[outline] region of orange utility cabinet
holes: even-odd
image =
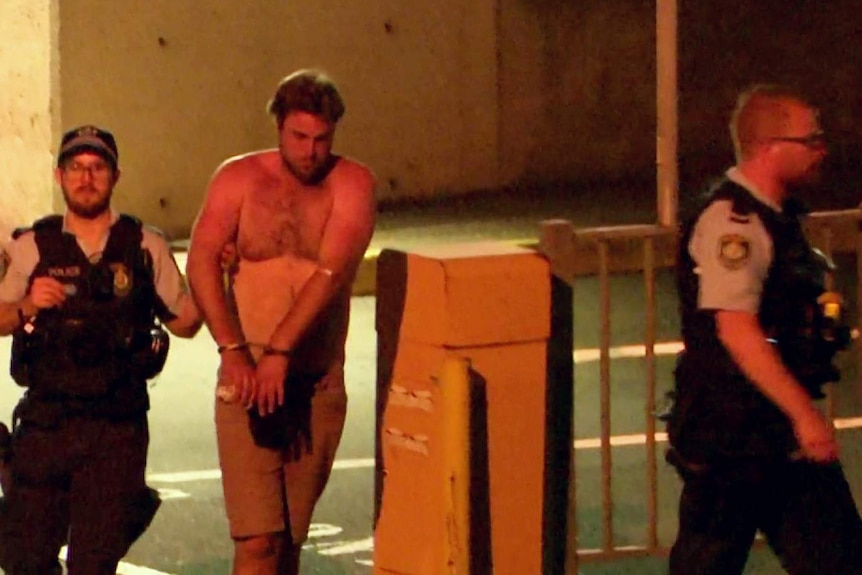
[[[376,575],[462,575],[453,565],[469,564],[474,575],[540,575],[543,571],[543,555],[548,537],[547,504],[548,343],[550,338],[552,281],[548,262],[534,250],[497,242],[428,247],[410,252],[384,249],[377,262],[377,332],[378,336],[377,415],[378,463],[374,566]],[[469,362],[469,426],[462,441],[442,437],[453,408],[445,400],[447,381],[441,378],[441,366],[453,356]],[[458,454],[450,451],[464,450],[468,462],[465,477],[469,483],[469,510],[453,512],[449,490],[461,483],[460,470],[452,478],[445,462]],[[468,533],[467,548],[458,541]]]

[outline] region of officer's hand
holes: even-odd
[[[38,309],[45,309],[55,307],[60,305],[66,300],[66,293],[63,284],[54,278],[46,276],[39,276],[34,279],[30,291],[29,296],[34,306]]]
[[[257,398],[258,413],[262,416],[270,414],[284,403],[285,381],[289,366],[289,360],[286,356],[274,354],[262,355],[258,363],[255,375],[258,383]]]
[[[805,416],[794,421],[794,431],[800,447],[799,457],[822,463],[827,463],[837,460],[839,456],[839,449],[833,427],[820,412],[813,408]]]
[[[240,403],[247,408],[253,405],[256,392],[255,370],[253,362],[247,349],[238,349],[222,352],[218,373],[218,394],[220,398],[228,403]]]

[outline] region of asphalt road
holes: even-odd
[[[232,550],[224,514],[214,436],[213,393],[217,356],[211,337],[204,331],[193,340],[172,339],[172,351],[164,371],[151,387],[149,483],[160,490],[164,502],[152,525],[127,556],[117,573],[127,575],[228,575]],[[381,206],[371,252],[387,247],[406,249],[438,242],[500,240],[517,241],[538,236],[538,221],[547,218],[566,218],[581,227],[655,222],[654,183],[650,183],[578,189],[516,190],[501,194],[422,202],[414,206]],[[376,336],[374,329],[374,297],[354,298],[346,368],[349,405],[345,431],[332,478],[317,508],[309,541],[303,556],[304,573],[323,575],[369,575],[372,571],[372,517]],[[643,389],[643,368],[638,345],[643,338],[643,300],[640,278],[628,274],[612,281],[612,432],[617,442],[613,450],[614,534],[618,545],[642,543],[646,538]],[[600,463],[595,441],[598,435],[597,292],[594,279],[579,280],[575,296],[576,353],[575,416],[578,525],[582,547],[595,547],[601,542]],[[846,379],[836,388],[839,421],[847,428],[840,431],[845,467],[858,502],[862,500],[862,451],[859,388],[849,353],[842,358]],[[671,364],[677,332],[676,309],[668,276],[661,277],[658,292],[659,340],[668,343],[658,361],[659,393],[669,385]],[[666,467],[659,465],[659,539],[669,544],[675,535],[675,507],[679,483]],[[666,562],[661,557],[581,565],[582,575],[666,574]],[[777,575],[783,572],[768,551],[755,551],[746,568],[746,575]],[[0,419],[7,419],[21,392],[0,368]],[[8,366],[10,338],[0,338],[0,366]],[[855,269],[855,262],[843,262],[842,269]]]
[[[151,445],[148,475],[150,484],[160,490],[165,501],[152,526],[126,557],[118,573],[129,575],[224,575],[229,573],[232,548],[224,515],[214,437],[213,412],[213,386],[217,357],[212,340],[205,331],[190,341],[174,338],[166,369],[151,386]],[[303,557],[305,572],[323,575],[366,575],[372,572],[373,445],[376,350],[373,297],[353,298],[353,314],[348,341],[347,382],[350,407],[334,474],[315,514],[311,535]],[[640,277],[625,274],[612,281],[612,335],[615,357],[612,363],[612,433],[621,442],[613,450],[616,543],[637,544],[645,541],[643,414],[643,368],[638,345],[643,335]],[[577,519],[583,546],[594,547],[600,543],[599,472],[601,468],[595,442],[598,432],[598,393],[596,281],[589,279],[578,282],[575,295],[576,355],[576,436],[579,515]],[[841,432],[849,480],[854,491],[862,497],[862,444],[859,440],[860,401],[849,354],[842,359],[849,381],[838,386],[838,415],[849,428]],[[658,339],[666,343],[658,364],[660,390],[667,389],[677,328],[670,276],[661,275],[658,288],[659,319]],[[659,538],[669,544],[675,533],[675,505],[679,485],[672,473],[660,466]],[[581,566],[583,575],[603,575],[629,573],[659,574],[667,571],[663,559],[643,559]],[[767,551],[754,552],[745,573],[749,575],[771,575],[783,572]],[[0,416],[6,420],[20,392],[5,372],[0,376]],[[0,364],[8,365],[9,338],[0,339]]]

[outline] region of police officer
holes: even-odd
[[[741,574],[757,530],[761,531],[789,573],[862,573],[862,524],[838,459],[838,446],[832,427],[811,400],[820,395],[820,386],[836,375],[827,364],[833,355],[812,352],[823,345],[818,336],[819,298],[823,293],[823,265],[804,238],[800,223],[801,211],[790,193],[793,188],[814,183],[827,150],[816,110],[798,95],[782,87],[759,85],[740,95],[730,123],[737,164],[712,191],[698,213],[684,224],[677,267],[684,347],[676,368],[675,402],[669,419],[670,459],[684,481],[679,507],[679,531],[670,556],[670,574]]]
[[[26,231],[18,232],[6,247],[7,270],[0,284],[0,334],[13,334],[12,376],[28,389],[16,409],[11,462],[12,484],[5,496],[4,518],[0,522],[0,565],[9,575],[57,573],[59,547],[68,541],[67,570],[70,575],[111,575],[135,538],[144,532],[159,503],[144,481],[149,436],[146,413],[149,407],[146,380],[161,368],[166,350],[166,335],[157,328],[156,316],[169,331],[180,337],[193,337],[202,322],[164,238],[132,217],[116,213],[111,207],[112,192],[120,176],[117,145],[111,132],[92,126],[82,126],[63,135],[55,174],[66,204],[65,214],[41,219]]]

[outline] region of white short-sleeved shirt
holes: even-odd
[[[156,292],[167,308],[173,315],[178,315],[184,299],[189,297],[187,286],[165,238],[154,229],[144,226],[141,247],[150,252],[153,262],[153,269]],[[26,295],[30,277],[39,261],[39,254],[34,233],[30,230],[4,246],[6,268],[0,283],[0,301],[10,303],[18,302]],[[95,262],[99,260],[109,237],[106,233],[97,249],[87,252],[85,246],[78,244],[90,261]],[[112,224],[118,220],[119,214],[112,211]]]
[[[696,264],[695,271],[699,276],[698,309],[743,311],[757,314],[759,309],[763,287],[773,256],[773,243],[759,216],[754,213],[743,215],[733,213],[731,200],[719,200],[712,203],[700,216],[695,225],[688,247],[689,253]],[[773,210],[780,211],[780,207],[766,199],[735,167],[727,171],[728,179],[745,188],[757,199]]]

